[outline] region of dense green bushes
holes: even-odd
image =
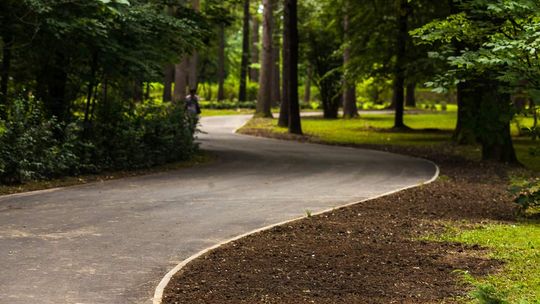
[[[94,122],[85,127],[80,119],[63,126],[54,119],[47,119],[43,112],[42,105],[36,101],[24,102],[19,100],[14,103],[7,121],[0,121],[0,183],[18,183],[36,179],[47,179],[67,175],[74,175],[84,173],[94,173],[111,169],[130,169],[148,167],[174,161],[189,159],[197,149],[194,139],[194,124],[184,112],[182,107],[149,103],[142,104],[130,109],[114,103],[114,108],[100,107]]]

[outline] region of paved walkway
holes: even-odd
[[[179,171],[28,194],[0,197],[0,304],[150,303],[156,286],[164,275],[179,262],[197,252],[221,241],[263,226],[304,215],[306,209],[317,211],[374,196],[431,179],[437,169],[429,162],[386,153],[335,147],[263,139],[232,134],[233,130],[247,121],[248,116],[204,118],[202,123],[207,134],[201,136],[202,147],[217,154],[220,159],[217,163]]]

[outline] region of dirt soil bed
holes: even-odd
[[[165,292],[164,303],[442,303],[453,303],[467,292],[469,287],[461,283],[456,270],[466,270],[476,276],[497,272],[503,262],[486,259],[486,249],[447,243],[436,243],[418,240],[423,236],[444,231],[444,221],[460,221],[468,225],[490,221],[514,221],[514,208],[506,191],[507,184],[505,167],[479,163],[453,156],[440,149],[386,147],[385,150],[429,158],[439,164],[443,177],[434,183],[325,214],[308,218],[247,237],[219,248],[192,262],[174,277]]]

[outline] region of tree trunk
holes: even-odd
[[[311,94],[312,74],[312,68],[310,65],[307,69],[307,72],[304,85],[304,92],[303,101],[305,104],[309,104],[311,100]]]
[[[399,0],[400,5],[399,10],[399,15],[397,20],[398,30],[396,42],[397,46],[396,49],[396,63],[393,88],[394,92],[393,97],[393,102],[395,106],[395,116],[394,129],[405,129],[407,128],[404,122],[404,102],[405,97],[404,90],[405,78],[406,46],[408,35],[408,0]]]
[[[249,59],[250,55],[249,50],[249,31],[250,9],[250,0],[244,0],[244,8],[243,31],[242,56],[240,74],[239,102],[240,101],[242,102],[247,100],[247,76],[249,65]]]
[[[283,57],[282,92],[283,94],[280,109],[280,115],[278,121],[278,126],[283,127],[289,127],[290,97],[289,89],[290,85],[290,68],[291,64],[290,59],[290,51],[291,47],[290,42],[289,24],[290,20],[284,20],[283,33]],[[287,18],[286,13],[288,14],[287,3],[285,3],[284,12],[284,18]]]
[[[256,111],[255,115],[261,117],[272,117],[271,109],[272,97],[271,91],[272,87],[271,85],[273,72],[273,62],[272,39],[273,29],[273,9],[272,0],[263,0],[263,37],[262,60],[261,72],[259,82],[259,90]]]
[[[251,44],[251,64],[249,70],[250,80],[253,82],[259,82],[259,68],[253,67],[253,64],[257,64],[260,62],[259,45],[259,31],[260,25],[259,21],[256,16],[252,16],[251,21],[252,19],[252,30],[251,35],[252,39]]]
[[[13,44],[11,35],[7,34],[3,38],[4,43],[2,51],[2,63],[0,75],[1,80],[0,81],[0,119],[6,118],[7,113],[5,108],[8,102],[8,89],[10,73],[12,52],[11,53],[12,42]]]
[[[346,46],[344,52],[343,59],[344,57],[344,66],[345,74],[344,72],[345,87],[343,95],[343,114],[344,118],[354,118],[359,116],[357,107],[356,102],[356,88],[355,84],[351,82],[349,75],[351,74],[347,72],[351,57],[351,51],[349,46]],[[345,13],[344,22],[344,26],[345,40],[347,43],[349,35],[349,14]]]
[[[297,0],[285,0],[284,11],[285,30],[284,35],[288,37],[289,42],[288,47],[285,51],[285,56],[287,56],[289,65],[283,68],[287,69],[288,81],[288,88],[287,92],[289,105],[289,133],[296,134],[302,134],[299,102],[298,89],[298,50],[299,46],[298,31]]]
[[[483,81],[481,86],[476,88],[481,92],[479,114],[477,117],[477,124],[476,133],[482,145],[482,159],[506,163],[518,163],[513,145],[510,128],[512,108],[510,101],[510,95],[505,93],[500,93],[499,82],[491,79],[495,77],[490,77]]]
[[[219,30],[219,38],[218,71],[218,93],[217,100],[222,102],[225,98],[224,86],[225,76],[225,29],[222,25]]]
[[[416,106],[416,84],[414,83],[412,84],[408,84],[406,88],[406,106],[415,108]]]
[[[457,97],[458,111],[456,127],[452,138],[454,142],[460,145],[467,145],[477,143],[475,132],[476,126],[476,120],[479,110],[478,101],[481,97],[481,95],[473,81],[467,81],[467,82],[457,84]]]
[[[173,98],[172,97],[172,86],[173,82],[175,79],[175,66],[173,65],[167,65],[164,69],[164,85],[163,98],[163,102],[171,102]]]
[[[199,58],[198,54],[196,50],[192,50],[194,51],[189,59],[189,66],[188,83],[190,90],[197,90],[198,84],[198,58]],[[192,0],[192,9],[198,12],[200,11],[200,0]]]
[[[273,56],[273,66],[272,89],[272,106],[276,106],[279,105],[282,99],[281,85],[280,66],[280,49],[279,40],[276,36],[274,39]]]
[[[181,102],[185,99],[186,95],[187,82],[188,74],[187,76],[188,65],[188,61],[186,57],[180,64],[175,64],[175,83],[173,99],[174,102]]]
[[[88,126],[90,115],[90,110],[93,97],[94,88],[95,88],[97,68],[98,68],[98,53],[94,52],[92,56],[90,81],[88,85],[86,105],[85,107],[84,120],[84,132],[86,135],[87,130],[89,126]]]

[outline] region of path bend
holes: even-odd
[[[177,171],[33,193],[0,197],[0,304],[21,304],[37,303],[96,304],[151,303],[155,288],[165,273],[190,256],[217,243],[259,228],[301,216],[308,210],[315,212],[376,196],[429,181],[437,174],[437,167],[429,161],[375,151],[273,140],[233,134],[233,131],[245,123],[250,116],[204,117],[201,122],[206,133],[200,136],[201,147],[219,156],[217,163]]]

